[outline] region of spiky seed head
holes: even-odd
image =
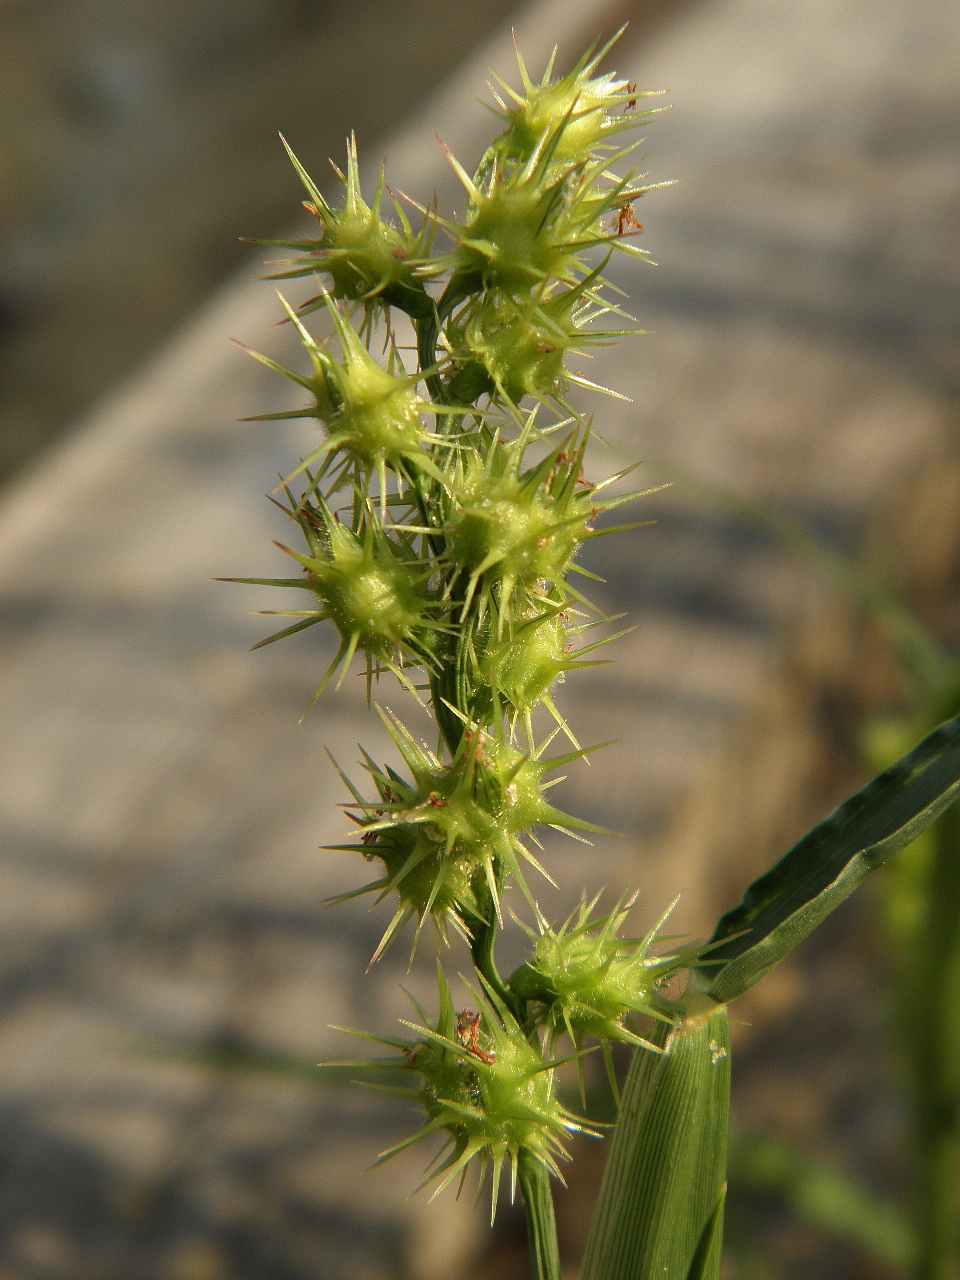
[[[539,82],[532,80],[518,50],[523,92],[517,92],[497,76],[497,81],[507,98],[501,100],[507,128],[498,142],[505,154],[522,162],[547,140],[552,140],[556,163],[591,160],[599,150],[609,149],[611,138],[634,127],[651,113],[637,111],[638,98],[649,96],[612,73],[595,75],[596,68],[614,41],[610,41],[601,51],[584,55],[571,70],[558,79],[552,80],[553,56]]]
[[[407,374],[393,345],[390,349],[388,368],[383,368],[370,354],[359,335],[328,292],[322,292],[322,302],[331,317],[342,351],[342,360],[336,360],[325,346],[317,343],[286,299],[279,297],[289,320],[293,323],[312,364],[312,375],[304,375],[283,367],[260,353],[249,351],[252,356],[313,394],[314,404],[305,408],[260,415],[258,419],[318,418],[326,424],[327,438],[304,459],[287,480],[315,466],[322,477],[335,459],[363,491],[374,474],[380,480],[381,502],[386,500],[387,471],[399,472],[407,462],[438,480],[441,475],[427,448],[435,439],[423,424],[422,415],[439,410],[418,395],[416,388],[421,376]]]
[[[451,380],[451,393],[456,394],[457,378],[476,381],[477,377],[471,366],[478,366],[493,397],[518,405],[527,394],[541,399],[557,395],[565,389],[564,354],[579,339],[579,334],[566,332],[550,321],[536,304],[519,306],[507,295],[486,293],[480,297],[471,309],[449,326],[449,336],[456,370]]]
[[[533,1158],[558,1177],[558,1161],[568,1159],[563,1140],[576,1132],[594,1132],[560,1103],[555,1094],[555,1064],[527,1039],[509,1010],[488,993],[470,992],[477,1009],[455,1012],[447,982],[439,972],[440,1012],[437,1022],[405,1023],[415,1038],[405,1042],[383,1039],[401,1054],[392,1064],[381,1059],[370,1064],[382,1069],[391,1064],[401,1076],[418,1075],[421,1083],[411,1092],[427,1113],[424,1124],[412,1135],[379,1157],[382,1162],[429,1134],[441,1132],[450,1150],[426,1180],[437,1183],[435,1195],[463,1174],[473,1160],[479,1164],[482,1178],[492,1171],[492,1214],[496,1208],[500,1179],[505,1164],[512,1164],[514,1177],[521,1154]]]
[[[285,141],[286,150],[310,198],[307,207],[320,224],[321,234],[317,239],[278,243],[302,250],[307,256],[291,264],[291,269],[277,274],[272,278],[288,278],[322,272],[329,278],[329,291],[334,298],[368,304],[388,301],[417,313],[428,300],[415,270],[422,255],[428,251],[433,229],[429,216],[415,235],[405,214],[391,194],[390,199],[401,227],[397,227],[380,217],[386,188],[381,165],[372,207],[362,199],[356,139],[352,134],[348,141],[346,174],[337,171],[343,185],[343,202],[338,210],[329,205]]]
[[[384,871],[383,878],[372,887],[386,891],[391,886],[396,889],[404,919],[414,919],[419,922],[431,916],[445,936],[445,926],[454,914],[459,917],[479,911],[475,890],[477,867],[469,857],[448,852],[444,844],[436,838],[436,830],[424,823],[398,823],[364,834],[368,842],[362,849],[366,857],[381,860]]]
[[[509,579],[524,586],[531,585],[541,579],[554,581],[562,576],[577,544],[576,532],[568,528],[557,529],[559,523],[549,503],[538,494],[525,495],[517,482],[499,479],[482,485],[465,498],[462,511],[454,526],[452,542],[456,562],[471,573],[484,573],[496,568],[495,577]]]
[[[622,938],[618,934],[633,901],[604,916],[592,918],[586,902],[556,930],[541,920],[531,960],[512,976],[509,984],[516,994],[543,1005],[543,1020],[555,1038],[566,1031],[578,1048],[586,1036],[645,1044],[628,1023],[636,1016],[658,1016],[654,994],[670,975],[694,963],[697,948],[688,946],[662,955],[650,954],[662,921],[643,938]]]
[[[478,186],[454,160],[454,165],[469,193],[469,209],[464,223],[439,220],[456,242],[456,250],[434,261],[436,271],[451,270],[464,292],[499,291],[520,300],[532,291],[558,281],[572,284],[588,270],[582,253],[599,246],[623,247],[617,228],[606,216],[641,192],[631,188],[632,174],[620,180],[609,173],[603,160],[591,166],[571,165],[557,172],[548,148],[538,151],[522,169],[503,164],[496,157],[484,182]]]
[[[388,537],[370,510],[357,533],[339,523],[321,497],[293,509],[295,515],[308,534],[308,553],[282,548],[303,567],[303,578],[289,582],[276,581],[276,585],[295,585],[314,594],[320,606],[315,612],[300,613],[305,623],[329,620],[334,624],[340,639],[339,648],[322,682],[321,690],[342,661],[345,670],[356,651],[367,657],[368,671],[374,666],[385,666],[409,684],[401,669],[407,664],[430,665],[430,630],[438,625],[438,605],[427,585],[432,565],[411,563],[407,548]]]
[[[351,352],[347,362],[332,371],[339,394],[339,406],[328,422],[331,439],[337,439],[339,449],[352,451],[367,467],[375,467],[381,459],[395,467],[404,455],[421,449],[425,433],[420,416],[424,406],[406,377],[397,377],[385,370],[358,344],[358,349]]]
[[[463,223],[437,219],[456,241],[456,250],[430,265],[430,273],[451,269],[465,291],[498,290],[518,298],[550,281],[574,282],[586,269],[583,252],[604,245],[643,253],[622,240],[623,219],[606,222],[609,214],[629,206],[645,189],[634,185],[635,171],[617,178],[611,166],[635,150],[630,145],[614,153],[604,140],[636,124],[635,93],[625,83],[606,76],[591,81],[584,64],[555,86],[549,84],[549,68],[541,86],[533,86],[524,73],[527,99],[507,90],[516,105],[504,109],[509,126],[490,147],[472,179],[453,156],[447,154],[469,197],[468,213]]]
[[[341,454],[357,463],[364,474],[381,473],[384,468],[398,469],[405,458],[413,460],[430,470],[435,470],[424,448],[428,435],[420,416],[431,408],[416,392],[416,379],[400,369],[396,355],[392,352],[393,369],[385,369],[372,357],[356,332],[328,297],[328,308],[333,318],[344,356],[343,361],[334,360],[324,348],[312,345],[311,353],[318,368],[316,414],[327,422],[328,440],[315,454]]]
[[[532,827],[547,825],[572,832],[598,832],[602,829],[562,812],[545,799],[545,776],[588,753],[581,749],[544,760],[536,750],[528,754],[481,732],[476,725],[467,727],[453,760],[444,762],[416,740],[394,715],[380,713],[401,754],[410,779],[365,757],[365,765],[377,789],[376,799],[365,799],[347,782],[355,801],[348,806],[362,830],[360,844],[343,846],[383,863],[383,876],[352,894],[376,892],[382,897],[396,890],[398,905],[377,955],[407,921],[416,920],[419,928],[429,916],[445,939],[448,923],[462,933],[482,914],[480,904],[489,898],[499,912],[501,888],[512,879],[534,906],[523,868],[524,862],[547,875],[519,836]]]
[[[396,889],[401,917],[422,922],[429,914],[445,937],[447,924],[453,914],[462,922],[480,914],[479,904],[491,892],[497,901],[501,884],[509,873],[524,884],[519,862],[527,851],[518,843],[507,791],[514,778],[504,778],[486,754],[488,745],[477,730],[466,733],[453,760],[445,764],[414,739],[394,717],[384,718],[411,776],[410,780],[366,761],[378,793],[377,800],[357,803],[357,819],[363,829],[361,852],[384,863],[384,876],[366,888],[384,894]]]
[[[318,240],[290,244],[306,253],[283,277],[326,274],[331,287],[296,310],[283,303],[313,364],[310,377],[279,370],[312,395],[310,407],[263,417],[316,417],[326,425],[325,441],[299,466],[309,485],[290,510],[308,538],[300,579],[273,582],[310,590],[318,606],[275,638],[323,619],[333,622],[341,644],[322,685],[359,650],[372,668],[389,667],[417,695],[404,670],[415,663],[427,667],[446,746],[430,752],[392,716],[383,717],[406,766],[402,774],[365,756],[375,793],[365,799],[348,781],[360,839],[350,847],[382,865],[382,876],[363,889],[400,900],[373,959],[407,922],[449,924],[477,943],[511,877],[541,919],[522,876],[523,860],[542,870],[520,837],[533,826],[599,831],[548,804],[546,775],[586,754],[581,748],[547,759],[534,741],[530,711],[540,701],[566,726],[550,702],[550,688],[586,649],[568,655],[563,609],[580,595],[565,579],[596,515],[627,498],[604,498],[581,477],[588,426],[563,400],[567,381],[591,385],[564,366],[565,354],[602,337],[591,324],[606,311],[601,268],[635,222],[633,176],[613,172],[630,151],[612,143],[637,117],[632,86],[594,73],[603,52],[587,55],[562,80],[532,83],[521,60],[523,91],[502,104],[506,126],[472,178],[450,157],[469,195],[463,223],[443,220],[427,209],[417,236],[394,200],[399,226],[382,219],[383,172],[370,207],[360,195],[356,144],[349,142],[342,208],[333,210],[292,155],[322,230]],[[508,1008],[489,985],[472,994],[477,1010],[455,1014],[446,982],[440,975],[440,1017],[410,1026],[413,1040],[385,1040],[401,1053],[395,1069],[419,1076],[412,1093],[427,1113],[417,1136],[445,1132],[450,1151],[433,1175],[445,1186],[475,1159],[493,1171],[494,1201],[503,1165],[529,1155],[555,1174],[564,1135],[582,1126],[555,1099],[552,1042],[565,1030],[578,1046],[585,1035],[637,1040],[628,1018],[654,1009],[653,989],[677,958],[651,960],[649,941],[617,937],[624,910],[594,921],[585,910],[555,931],[542,924],[531,962],[513,976]],[[519,403],[527,396],[554,402],[575,430],[552,451],[554,425],[541,432]],[[407,374],[389,324],[393,305],[416,321],[419,372]],[[342,351],[339,360],[306,332],[303,316],[322,307],[329,312]],[[350,528],[339,526],[324,502],[344,487],[352,491]],[[451,234],[451,252],[427,258],[434,225]],[[384,368],[368,351],[381,320],[389,352]],[[543,1042],[525,1020],[523,1000],[542,1010]],[[518,716],[525,717],[528,751],[517,749]],[[500,419],[520,437],[505,445],[495,424]],[[524,452],[535,436],[539,463],[526,468]],[[600,250],[604,263],[591,272],[588,251]],[[444,293],[426,287],[449,272]],[[379,480],[380,517],[377,521],[372,480]],[[438,417],[435,433],[422,424],[428,412]],[[416,394],[422,380],[438,404]]]
[[[306,573],[306,585],[319,599],[327,617],[333,622],[342,639],[375,658],[386,659],[407,642],[422,623],[432,604],[423,586],[427,571],[412,572],[409,564],[400,562],[386,537],[359,537],[347,528],[335,525],[331,528],[329,556],[302,557]]]
[[[567,630],[558,613],[552,611],[521,620],[511,635],[497,642],[488,629],[488,643],[479,660],[479,671],[484,684],[496,691],[503,707],[508,713],[523,714],[533,709],[551,690],[555,683],[572,664],[567,651]]]
[[[565,207],[562,180],[544,188],[541,176],[520,180],[505,180],[497,174],[488,191],[476,191],[473,209],[465,224],[459,228],[455,269],[468,279],[475,278],[487,289],[498,289],[510,294],[523,293],[549,279],[564,278],[574,257],[574,247],[569,243],[572,231]]]
[[[540,584],[553,584],[561,593],[578,545],[588,534],[597,509],[588,487],[577,487],[582,467],[582,447],[559,447],[534,467],[519,474],[518,465],[524,443],[522,438],[508,446],[492,447],[484,460],[470,460],[456,481],[456,503],[450,514],[448,544],[450,557],[468,577],[467,604],[477,590],[483,602],[482,612],[492,605],[499,613],[498,638],[528,607]]]
[[[553,285],[535,290],[527,299],[519,300],[499,291],[485,291],[451,317],[446,331],[452,370],[448,378],[449,390],[455,398],[461,387],[475,398],[486,392],[494,403],[507,404],[515,409],[526,396],[557,405],[567,412],[564,396],[569,383],[580,378],[564,363],[569,353],[582,355],[587,347],[606,343],[635,330],[609,330],[596,328],[595,321],[615,310],[601,295],[604,284],[600,266],[571,288]]]

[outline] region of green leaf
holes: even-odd
[[[617,1124],[586,1251],[582,1280],[716,1280],[719,1273],[730,1083],[729,1038],[725,1008],[670,1024],[658,1023],[650,1036],[663,1053],[637,1049],[625,1087]]]
[[[836,907],[849,896],[869,872],[912,841],[935,820],[960,793],[960,720],[959,716],[936,729],[917,746],[812,829],[767,872],[748,887],[740,904],[721,918],[708,945],[709,960],[699,969],[699,982],[713,1000],[723,1004],[743,993],[799,944]]]
[[[686,1280],[708,1280],[718,1274],[722,1246],[723,1218],[726,1195],[726,1184],[724,1184],[714,1209],[703,1230],[687,1275]]]

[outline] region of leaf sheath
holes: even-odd
[[[730,1081],[728,1020],[725,1007],[683,1022],[659,1023],[650,1036],[664,1051],[635,1050],[586,1251],[582,1280],[715,1280],[719,1273]]]

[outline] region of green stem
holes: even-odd
[[[527,1218],[530,1262],[533,1280],[561,1280],[554,1208],[547,1170],[524,1150],[518,1156],[518,1172]],[[480,906],[485,916],[472,916],[466,921],[471,932],[471,953],[476,970],[526,1031],[528,1022],[527,1003],[509,990],[498,972],[495,960],[496,915],[490,891]],[[466,712],[460,692],[460,664],[463,648],[462,641],[454,647],[446,644],[440,671],[430,674],[433,708],[441,732],[451,754],[455,753],[463,733],[463,725],[447,706],[447,702]],[[430,368],[435,363],[437,339],[443,322],[460,302],[472,292],[476,283],[463,280],[454,274],[432,312],[420,318],[416,326],[420,369]],[[426,377],[427,386],[436,403],[450,403],[450,394],[439,374],[433,373]],[[450,623],[462,631],[467,619],[452,615]],[[439,414],[437,431],[444,429]],[[421,512],[425,517],[425,504],[421,501]]]
[[[432,705],[437,722],[451,755],[456,753],[464,733],[465,723],[450,708],[455,708],[470,719],[474,718],[470,697],[473,661],[469,643],[476,616],[476,600],[466,613],[458,606],[452,607],[449,617],[449,624],[453,631],[441,636],[437,648],[439,669],[430,674]],[[452,584],[451,593],[454,599],[465,593],[469,575],[465,572]]]
[[[436,304],[416,325],[419,367],[423,371],[435,365],[437,342],[442,324],[456,306],[474,291],[475,282],[465,280],[454,273]],[[437,372],[426,376],[426,382],[431,395],[437,404],[449,404],[450,400],[442,379]]]
[[[533,1280],[561,1280],[561,1273],[554,1207],[548,1172],[538,1160],[525,1151],[521,1151],[518,1160],[518,1176],[523,1196],[526,1215],[531,1273]]]
[[[442,645],[439,657],[441,669],[429,673],[433,711],[443,739],[452,755],[456,752],[463,734],[463,724],[449,708],[447,702],[465,712],[458,695],[458,657],[461,647],[456,642]],[[437,342],[442,324],[452,311],[471,291],[467,283],[454,273],[440,298],[415,324],[416,331],[419,369],[430,369],[435,363]],[[424,378],[436,404],[450,404],[450,397],[439,373],[433,372]],[[418,506],[425,528],[433,523],[428,515],[426,496],[415,483]],[[452,424],[443,422],[444,415],[437,415],[437,432],[444,435],[448,430],[457,431],[462,420],[457,416]],[[441,537],[430,535],[429,541],[435,555],[442,555],[444,549]],[[462,628],[463,618],[456,611],[451,614],[450,623],[456,629]],[[454,592],[462,584],[454,585]]]
[[[934,852],[928,875],[927,903],[914,942],[903,995],[910,1014],[909,1048],[914,1084],[915,1138],[918,1164],[917,1199],[919,1250],[916,1280],[960,1280],[960,1223],[957,1212],[958,1164],[960,1157],[960,806],[953,805],[933,828]]]
[[[471,916],[466,922],[471,932],[471,954],[475,968],[513,1015],[520,1026],[526,1029],[527,1015],[527,1002],[517,996],[504,982],[497,968],[494,953],[496,935],[495,908],[488,891],[485,901],[481,904],[487,917]]]
[[[560,1265],[553,1200],[548,1173],[543,1165],[525,1150],[521,1150],[517,1158],[519,1179],[526,1213],[529,1255],[532,1280],[561,1280]],[[515,995],[504,983],[497,969],[494,956],[495,928],[492,900],[487,900],[486,905],[488,920],[472,917],[469,922],[472,935],[471,951],[475,967],[516,1018],[520,1026],[527,1030],[527,1003]]]

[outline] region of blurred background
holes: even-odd
[[[421,1280],[524,1276],[522,1216],[504,1206],[492,1235],[469,1200],[408,1198],[426,1160],[417,1151],[368,1176],[363,1170],[413,1122],[393,1100],[318,1082],[314,1063],[356,1052],[330,1024],[390,1032],[406,1008],[398,983],[432,1000],[429,946],[407,975],[404,949],[362,976],[385,920],[321,901],[362,881],[349,856],[317,848],[342,839],[342,789],[323,747],[355,776],[358,738],[376,755],[389,751],[351,681],[296,723],[333,650],[318,629],[254,655],[270,593],[211,583],[215,575],[275,575],[282,519],[262,496],[310,438],[307,426],[238,425],[237,418],[293,405],[285,387],[230,346],[231,337],[295,363],[258,250],[244,241],[296,228],[301,192],[276,136],[280,130],[322,185],[355,128],[368,184],[386,152],[390,182],[450,210],[462,199],[433,131],[471,168],[490,133],[488,68],[515,79],[510,27],[535,72],[559,43],[559,66],[630,21],[607,65],[670,104],[647,128],[642,167],[652,181],[677,180],[636,208],[656,266],[614,271],[647,337],[599,353],[586,373],[632,398],[591,404],[603,439],[597,473],[642,459],[641,478],[676,482],[646,504],[653,527],[591,546],[600,604],[637,625],[603,667],[559,691],[581,741],[621,740],[564,783],[562,806],[623,833],[592,848],[547,842],[559,889],[540,900],[553,918],[575,905],[582,887],[640,891],[635,926],[646,929],[680,893],[676,929],[703,935],[753,875],[867,776],[863,742],[920,716],[918,684],[872,618],[823,569],[839,554],[876,569],[933,637],[928,696],[960,647],[960,359],[960,33],[954,0],[553,0],[394,4],[386,0],[0,1],[0,923],[0,1280]],[[736,1126],[727,1270],[730,1277],[903,1277],[909,1255],[910,1113],[890,991],[896,978],[894,883],[856,898],[739,1006],[734,1046]],[[581,1143],[558,1204],[565,1259],[574,1276],[603,1147]]]
[[[8,0],[0,8],[0,323],[2,334],[0,460],[3,476],[28,460],[176,326],[215,284],[251,252],[241,239],[270,236],[295,216],[301,191],[276,136],[282,131],[319,156],[341,156],[351,128],[367,146],[383,137],[512,8],[508,0],[485,0],[461,14],[452,6],[424,2],[401,8],[384,0],[358,6],[343,0],[220,0],[214,3],[24,3]]]

